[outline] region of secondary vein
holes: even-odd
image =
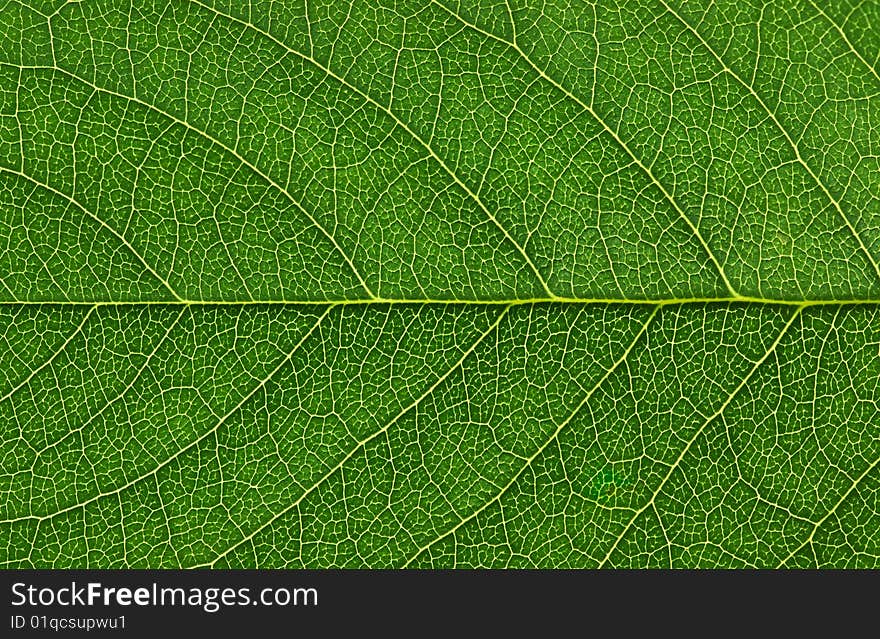
[[[705,430],[710,423],[720,416],[760,367],[773,353],[789,329],[801,313],[804,307],[800,305],[793,313],[774,340],[762,356],[757,360],[749,371],[717,410],[705,420],[688,441],[678,456],[670,466],[668,471],[659,484],[647,502],[635,512],[611,546],[602,560],[598,564],[599,569],[607,563],[619,544],[626,535],[634,523],[641,515],[646,510],[654,505],[656,499],[695,442]]]
[[[588,113],[631,159],[636,166],[642,171],[661,192],[664,197],[673,207],[686,224],[709,258],[732,297],[738,297],[739,294],[728,278],[719,261],[697,227],[651,170],[635,155],[626,143],[599,115],[592,107],[555,80],[529,58],[516,42],[511,42],[482,29],[466,20],[437,0],[430,0],[464,25],[482,35],[513,49],[539,76],[576,103],[584,112]]]
[[[824,183],[802,157],[800,150],[788,132],[782,125],[775,112],[772,111],[758,94],[755,89],[729,67],[695,28],[690,25],[682,16],[668,5],[665,0],[659,0],[660,4],[695,37],[708,52],[722,67],[723,71],[744,87],[770,117],[772,121],[787,141],[794,153],[796,159],[803,167],[831,203],[841,217],[867,259],[880,281],[880,265],[868,249],[861,237],[835,197]]]
[[[549,297],[556,297],[531,258],[524,249],[486,206],[482,200],[446,163],[425,140],[418,135],[388,107],[378,102],[367,93],[313,58],[292,48],[271,34],[248,22],[222,12],[198,0],[188,0],[192,3],[227,19],[250,29],[267,38],[293,55],[314,66],[335,80],[390,117],[404,131],[423,147],[438,164],[480,209],[487,218],[497,227],[523,258],[537,280]]]
[[[456,370],[460,367],[463,363],[485,339],[489,335],[495,331],[509,309],[509,306],[501,311],[492,323],[474,342],[443,375],[439,376],[420,396],[398,412],[388,423],[356,444],[351,451],[289,505],[274,515],[247,535],[218,555],[209,563],[197,567],[212,567],[230,552],[251,539],[283,515],[295,508],[317,488],[343,467],[348,460],[371,441],[384,433],[410,411],[417,406],[427,397]]]
[[[462,526],[476,517],[492,504],[500,500],[517,480],[531,465],[536,458],[552,443],[556,440],[562,431],[576,416],[589,401],[593,395],[602,385],[627,358],[635,346],[646,332],[648,327],[659,311],[659,307],[654,309],[628,346],[620,356],[587,393],[567,418],[560,423],[547,441],[542,445],[526,460],[524,465],[514,474],[508,482],[495,496],[441,535],[424,545],[402,566],[406,568],[426,550],[439,541],[454,533]]]

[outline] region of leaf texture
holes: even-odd
[[[542,0],[407,1],[179,0],[0,0],[0,564],[7,567],[361,567],[877,567],[880,554],[880,5],[876,0],[707,2]]]

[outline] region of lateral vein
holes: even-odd
[[[636,520],[640,517],[643,512],[654,505],[656,499],[674,473],[679,467],[682,461],[694,443],[702,434],[710,423],[720,416],[760,367],[773,353],[796,319],[801,313],[804,307],[798,306],[764,354],[758,359],[749,371],[717,410],[705,420],[688,441],[676,459],[670,466],[668,471],[646,503],[636,511],[615,540],[597,567],[601,568],[605,565]]]
[[[510,308],[509,306],[499,313],[497,318],[491,324],[458,359],[451,367],[432,384],[416,399],[396,414],[387,424],[356,444],[351,451],[289,505],[274,515],[245,537],[241,539],[218,555],[211,562],[195,567],[212,567],[221,559],[233,550],[251,539],[279,518],[299,505],[310,494],[344,466],[346,462],[367,444],[384,433],[401,418],[418,405],[427,397],[456,370],[460,367],[463,363],[485,339],[489,335],[495,331]]]
[[[560,423],[547,441],[541,446],[526,460],[524,465],[514,474],[508,482],[495,496],[444,533],[430,542],[424,545],[402,566],[406,568],[426,550],[439,541],[452,534],[469,521],[476,517],[492,504],[501,499],[522,474],[530,467],[533,462],[548,446],[554,442],[565,427],[572,421],[593,395],[602,385],[627,358],[635,346],[646,332],[659,310],[658,306],[651,313],[629,345],[621,355],[586,394],[567,418]]]

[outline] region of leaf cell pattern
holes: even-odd
[[[880,4],[875,0],[728,1],[412,0],[0,0],[0,566],[60,567],[878,567],[880,549]]]

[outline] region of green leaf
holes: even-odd
[[[10,0],[0,7],[0,563],[9,567],[483,566],[878,567],[880,552],[880,2],[847,0],[766,4],[761,1],[428,1]]]

